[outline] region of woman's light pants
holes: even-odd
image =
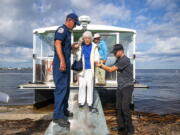
[[[80,105],[84,105],[87,100],[87,102],[88,106],[92,106],[93,102],[93,85],[94,83],[92,70],[90,69],[88,69],[84,71],[84,75],[83,76],[79,76],[79,94],[78,101]],[[87,93],[86,90],[86,85],[87,87]]]

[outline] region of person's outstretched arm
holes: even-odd
[[[97,64],[98,67],[100,67],[105,70],[109,72],[113,72],[118,70],[118,67],[116,66],[115,65],[110,67],[103,64]]]

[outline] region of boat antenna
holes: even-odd
[[[87,25],[91,22],[91,18],[88,16],[82,15],[84,16],[80,16],[79,19],[80,22],[84,31],[87,29]]]

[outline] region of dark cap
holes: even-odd
[[[121,44],[115,44],[113,47],[112,53],[114,53],[118,51],[119,50],[124,50],[123,45]]]
[[[70,18],[74,20],[76,25],[80,25],[80,23],[78,17],[75,13],[72,13],[68,14],[66,18]]]

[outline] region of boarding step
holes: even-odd
[[[94,103],[93,108],[97,108],[95,109],[94,109],[90,112],[88,108],[89,107],[79,108],[78,105],[78,90],[71,90],[70,94],[69,105],[69,110],[73,112],[74,114],[73,118],[72,118],[69,120],[71,124],[70,125],[70,129],[65,128],[61,127],[55,123],[53,122],[51,122],[45,132],[45,135],[109,135],[109,132],[104,115],[104,114],[101,102],[99,95],[97,91],[94,91]]]

